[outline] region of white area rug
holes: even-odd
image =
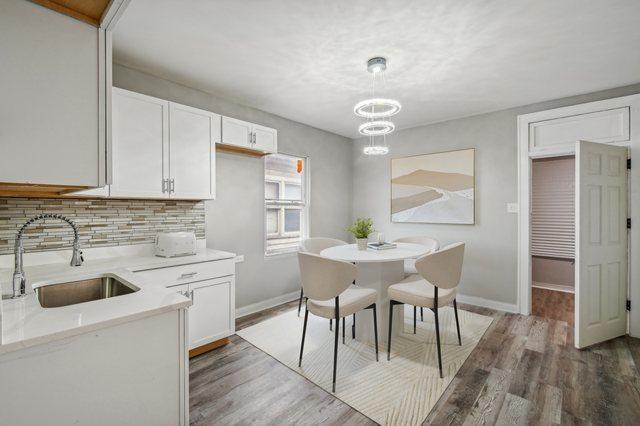
[[[380,343],[379,362],[375,361],[374,347],[351,338],[351,318],[347,318],[346,345],[339,341],[336,389],[335,396],[379,424],[390,425],[417,425],[422,423],[492,322],[492,318],[458,309],[463,346],[458,346],[453,307],[439,309],[444,379],[440,379],[439,374],[432,311],[424,309],[424,322],[418,321],[417,335],[413,335],[413,307],[405,306],[405,333],[392,339],[391,361],[387,361],[386,343]],[[237,332],[244,339],[327,391],[331,393],[332,377],[334,333],[329,330],[328,320],[309,315],[302,367],[298,368],[298,361],[303,324],[303,314],[298,318],[295,309]],[[373,315],[370,310],[360,312],[356,316]],[[378,318],[380,322],[389,318]]]

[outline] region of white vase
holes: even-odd
[[[368,239],[366,238],[356,238],[358,250],[359,250],[363,251],[367,249]]]

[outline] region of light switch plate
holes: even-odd
[[[244,262],[244,256],[242,255],[237,255],[234,260],[235,260],[235,263],[239,263]]]
[[[507,203],[507,212],[510,213],[517,213],[519,212],[519,208],[518,203]]]

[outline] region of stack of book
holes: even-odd
[[[398,246],[394,243],[384,242],[372,242],[367,244],[368,248],[375,250],[384,250],[396,248]]]

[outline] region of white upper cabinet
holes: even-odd
[[[253,149],[254,149],[268,153],[277,153],[277,131],[274,129],[258,125],[253,125]]]
[[[110,195],[116,197],[145,198],[169,198],[169,183],[168,179],[169,165],[168,145],[169,141],[169,103],[163,100],[120,89],[114,87],[112,98],[112,160],[113,180],[110,191]]]
[[[220,139],[220,116],[214,113],[182,105],[118,88],[112,88],[112,136],[113,181],[109,191],[111,197],[125,198],[186,199],[215,199],[215,145]],[[73,194],[77,196],[97,195],[93,190],[88,195],[85,190],[84,194]]]
[[[222,137],[221,144],[227,146],[240,148],[244,150],[254,151],[265,154],[277,152],[277,131],[271,128],[228,117],[222,117]]]
[[[222,117],[222,138],[221,143],[228,145],[232,145],[245,148],[249,148],[251,146],[252,124],[248,122],[243,121],[227,117]]]
[[[169,103],[169,112],[170,182],[171,196],[175,198],[188,199],[210,199],[215,198],[215,144],[220,141],[220,115],[175,103]]]
[[[12,184],[40,184],[93,187],[104,185],[106,177],[105,164],[105,107],[104,90],[106,62],[110,57],[110,52],[105,52],[106,47],[104,30],[26,1],[0,1],[0,93],[2,97],[0,104],[0,182]]]

